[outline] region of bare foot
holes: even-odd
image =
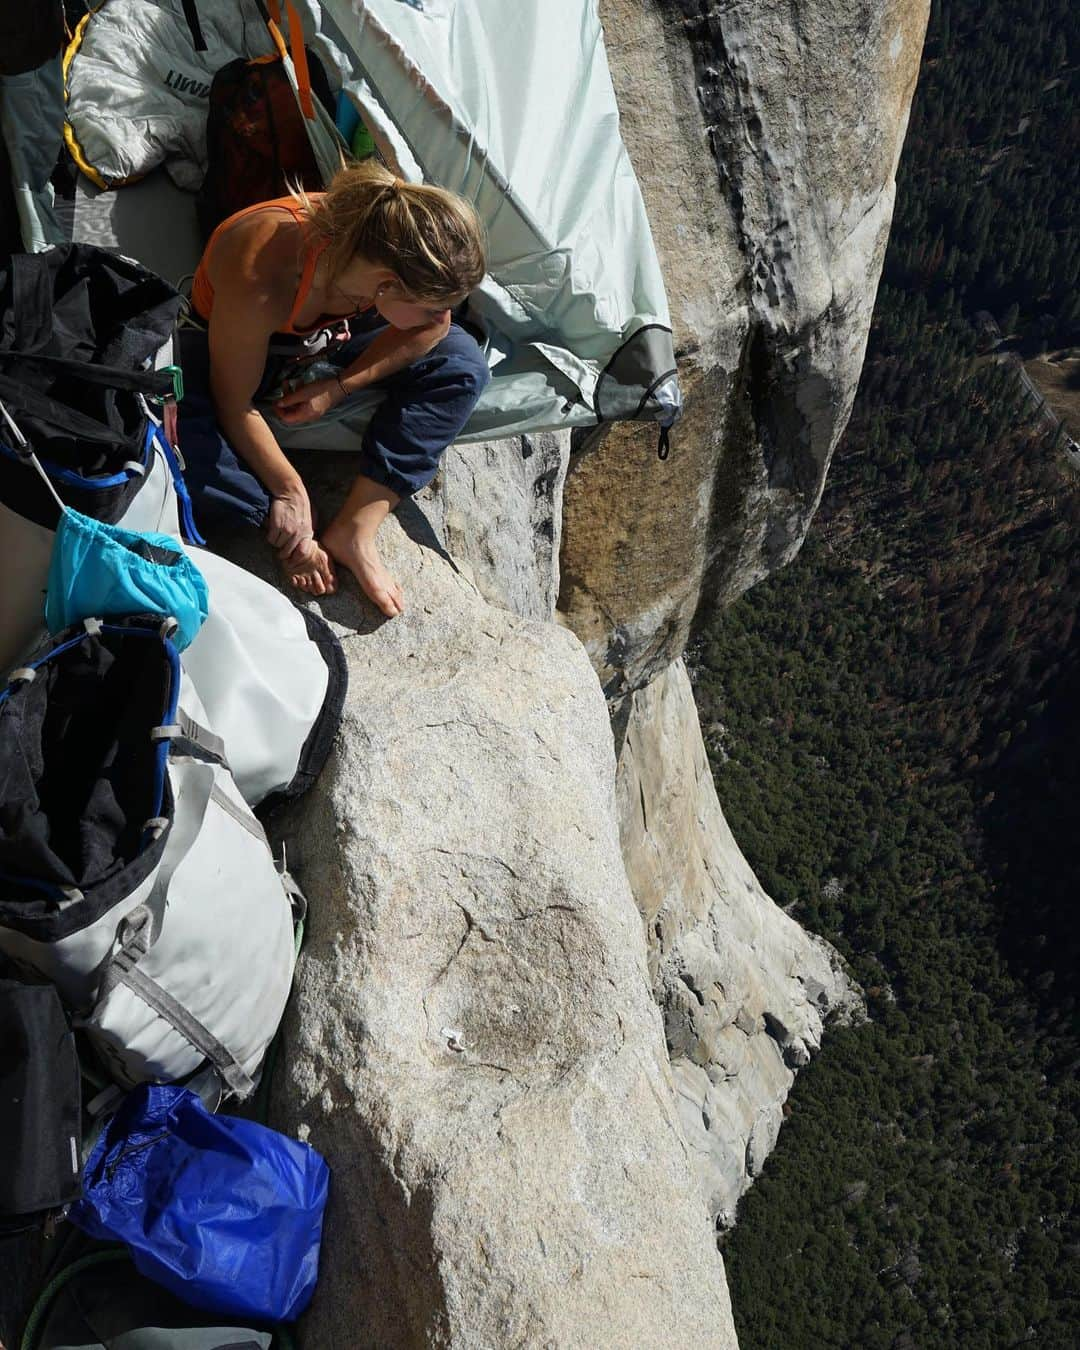
[[[360,535],[336,519],[323,534],[323,546],[337,561],[353,573],[361,589],[386,616],[395,617],[404,611],[404,597],[400,586],[388,572],[382,562],[373,538]]]
[[[332,560],[327,550],[316,542],[305,558],[282,560],[282,566],[291,584],[302,592],[315,596],[331,594],[336,590],[336,575]]]

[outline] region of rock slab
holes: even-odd
[[[569,431],[535,433],[487,442],[450,446],[444,454],[435,480],[414,499],[457,567],[469,577],[486,600],[528,618],[550,620],[554,614],[559,587],[558,562],[561,537],[563,489],[570,452]]]
[[[430,540],[419,545],[393,517],[381,531],[387,561],[407,591],[407,613],[391,623],[378,620],[345,589],[322,608],[342,629],[351,687],[336,750],[316,787],[281,824],[291,863],[309,894],[311,913],[275,1085],[275,1124],[320,1148],[334,1172],[319,1288],[302,1330],[306,1347],[633,1347],[674,1344],[727,1350],[736,1344],[722,1267],[680,1125],[639,921],[621,860],[614,808],[614,755],[606,706],[585,653],[570,632],[489,606]]]

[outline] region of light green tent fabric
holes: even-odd
[[[309,6],[338,56],[344,85],[389,162],[405,177],[447,186],[473,201],[489,233],[489,275],[470,301],[470,312],[487,331],[492,378],[461,439],[470,440],[633,416],[670,424],[680,407],[666,297],[641,193],[619,132],[618,113],[594,0],[320,0]],[[351,444],[368,414],[353,407],[335,419],[295,434],[277,424],[283,440],[330,447]]]

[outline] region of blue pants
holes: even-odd
[[[401,496],[410,496],[434,477],[442,453],[462,430],[491,375],[476,339],[454,322],[446,338],[425,357],[379,383],[386,395],[374,412],[362,439],[358,465],[350,458],[350,467]],[[240,518],[261,526],[269,509],[270,499],[264,487],[235,453],[218,426],[210,392],[208,343],[205,330],[181,329],[181,351],[186,393],[179,407],[180,447],[187,465],[185,476],[199,521],[211,526]],[[373,310],[351,322],[352,338],[325,358],[341,369],[351,364],[377,334],[388,326]],[[257,401],[279,385],[293,357],[272,355],[256,397]]]

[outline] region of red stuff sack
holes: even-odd
[[[279,52],[252,60],[237,58],[215,73],[210,90],[207,129],[207,174],[197,202],[199,224],[206,238],[221,221],[245,207],[288,194],[292,183],[300,183],[306,190],[319,191],[324,185],[307,132],[302,105],[314,96],[330,111],[333,101],[326,74],[316,55],[303,47],[299,19],[292,12],[289,23],[299,92],[293,88],[281,57],[286,51],[276,22],[267,20]]]

